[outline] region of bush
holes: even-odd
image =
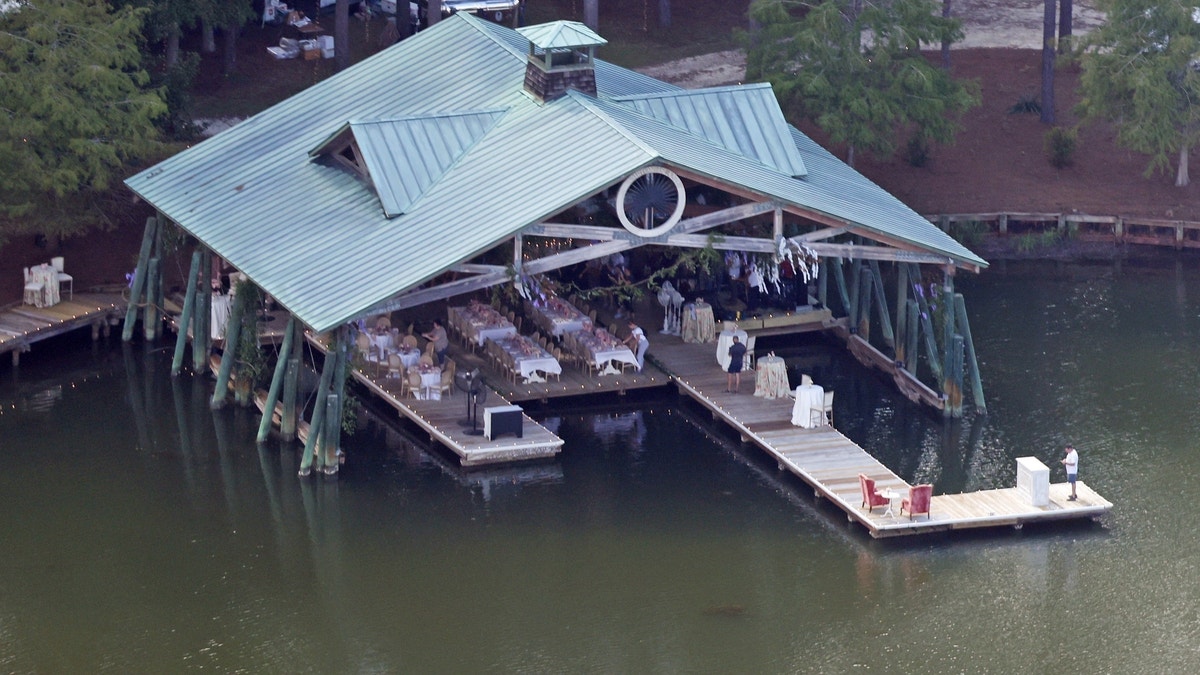
[[[1045,134],[1044,141],[1044,146],[1048,161],[1056,168],[1064,168],[1073,164],[1073,155],[1076,148],[1077,134],[1075,130],[1061,127],[1054,127]]]
[[[1009,108],[1008,114],[1035,113],[1040,114],[1041,110],[1040,99],[1035,96],[1022,96],[1014,105]]]
[[[969,247],[981,242],[983,238],[990,230],[987,223],[975,220],[957,221],[951,224],[948,232],[951,236],[964,245]]]

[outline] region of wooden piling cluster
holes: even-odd
[[[914,263],[899,261],[894,263],[896,286],[896,321],[894,330],[885,290],[884,276],[878,261],[855,259],[849,262],[848,280],[843,258],[821,258],[818,282],[818,301],[829,308],[828,280],[833,279],[837,300],[845,319],[833,329],[862,363],[890,372],[902,392],[913,401],[931,404],[949,417],[962,417],[965,384],[969,386],[975,410],[986,413],[986,406],[963,296],[953,291],[953,267],[944,268],[940,289],[923,284],[920,268]],[[933,397],[923,391],[917,372],[923,361],[939,391]],[[872,318],[879,327],[877,345],[872,343]],[[935,331],[934,316],[939,319],[940,331]],[[918,359],[923,344],[924,360]]]

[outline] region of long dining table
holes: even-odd
[[[513,323],[493,307],[479,303],[473,303],[466,306],[448,306],[448,322],[450,326],[467,340],[481,347],[488,339],[496,339],[517,334],[517,330]]]
[[[613,366],[613,362],[626,363],[637,367],[637,360],[635,354],[617,338],[603,328],[597,327],[591,330],[583,330],[569,334],[564,342],[568,348],[595,368],[600,375],[619,374],[620,370]]]
[[[565,333],[577,332],[583,329],[589,317],[569,302],[557,296],[551,296],[543,302],[535,303],[527,303],[526,309],[534,323],[543,331],[556,337],[560,337]]]
[[[489,340],[487,344],[488,353],[499,361],[509,372],[514,380],[519,376],[527,383],[544,382],[547,374],[561,375],[562,369],[561,364],[552,354],[528,337],[523,335],[514,335]]]

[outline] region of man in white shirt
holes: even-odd
[[[1068,500],[1073,501],[1077,500],[1076,487],[1076,483],[1078,472],[1078,454],[1072,445],[1067,445],[1065,449],[1066,456],[1060,461],[1066,468],[1068,483],[1069,481],[1071,488],[1071,494]]]

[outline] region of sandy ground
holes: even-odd
[[[955,0],[952,9],[953,15],[963,20],[965,39],[953,45],[954,49],[988,48],[1014,48],[1039,49],[1042,42],[1042,23],[1044,3],[1040,0]],[[684,59],[656,66],[639,69],[644,74],[687,88],[698,88],[741,83],[745,77],[745,56],[739,49]],[[1091,0],[1074,0],[1073,34],[1082,35],[1102,22],[1103,15],[1094,9]]]

